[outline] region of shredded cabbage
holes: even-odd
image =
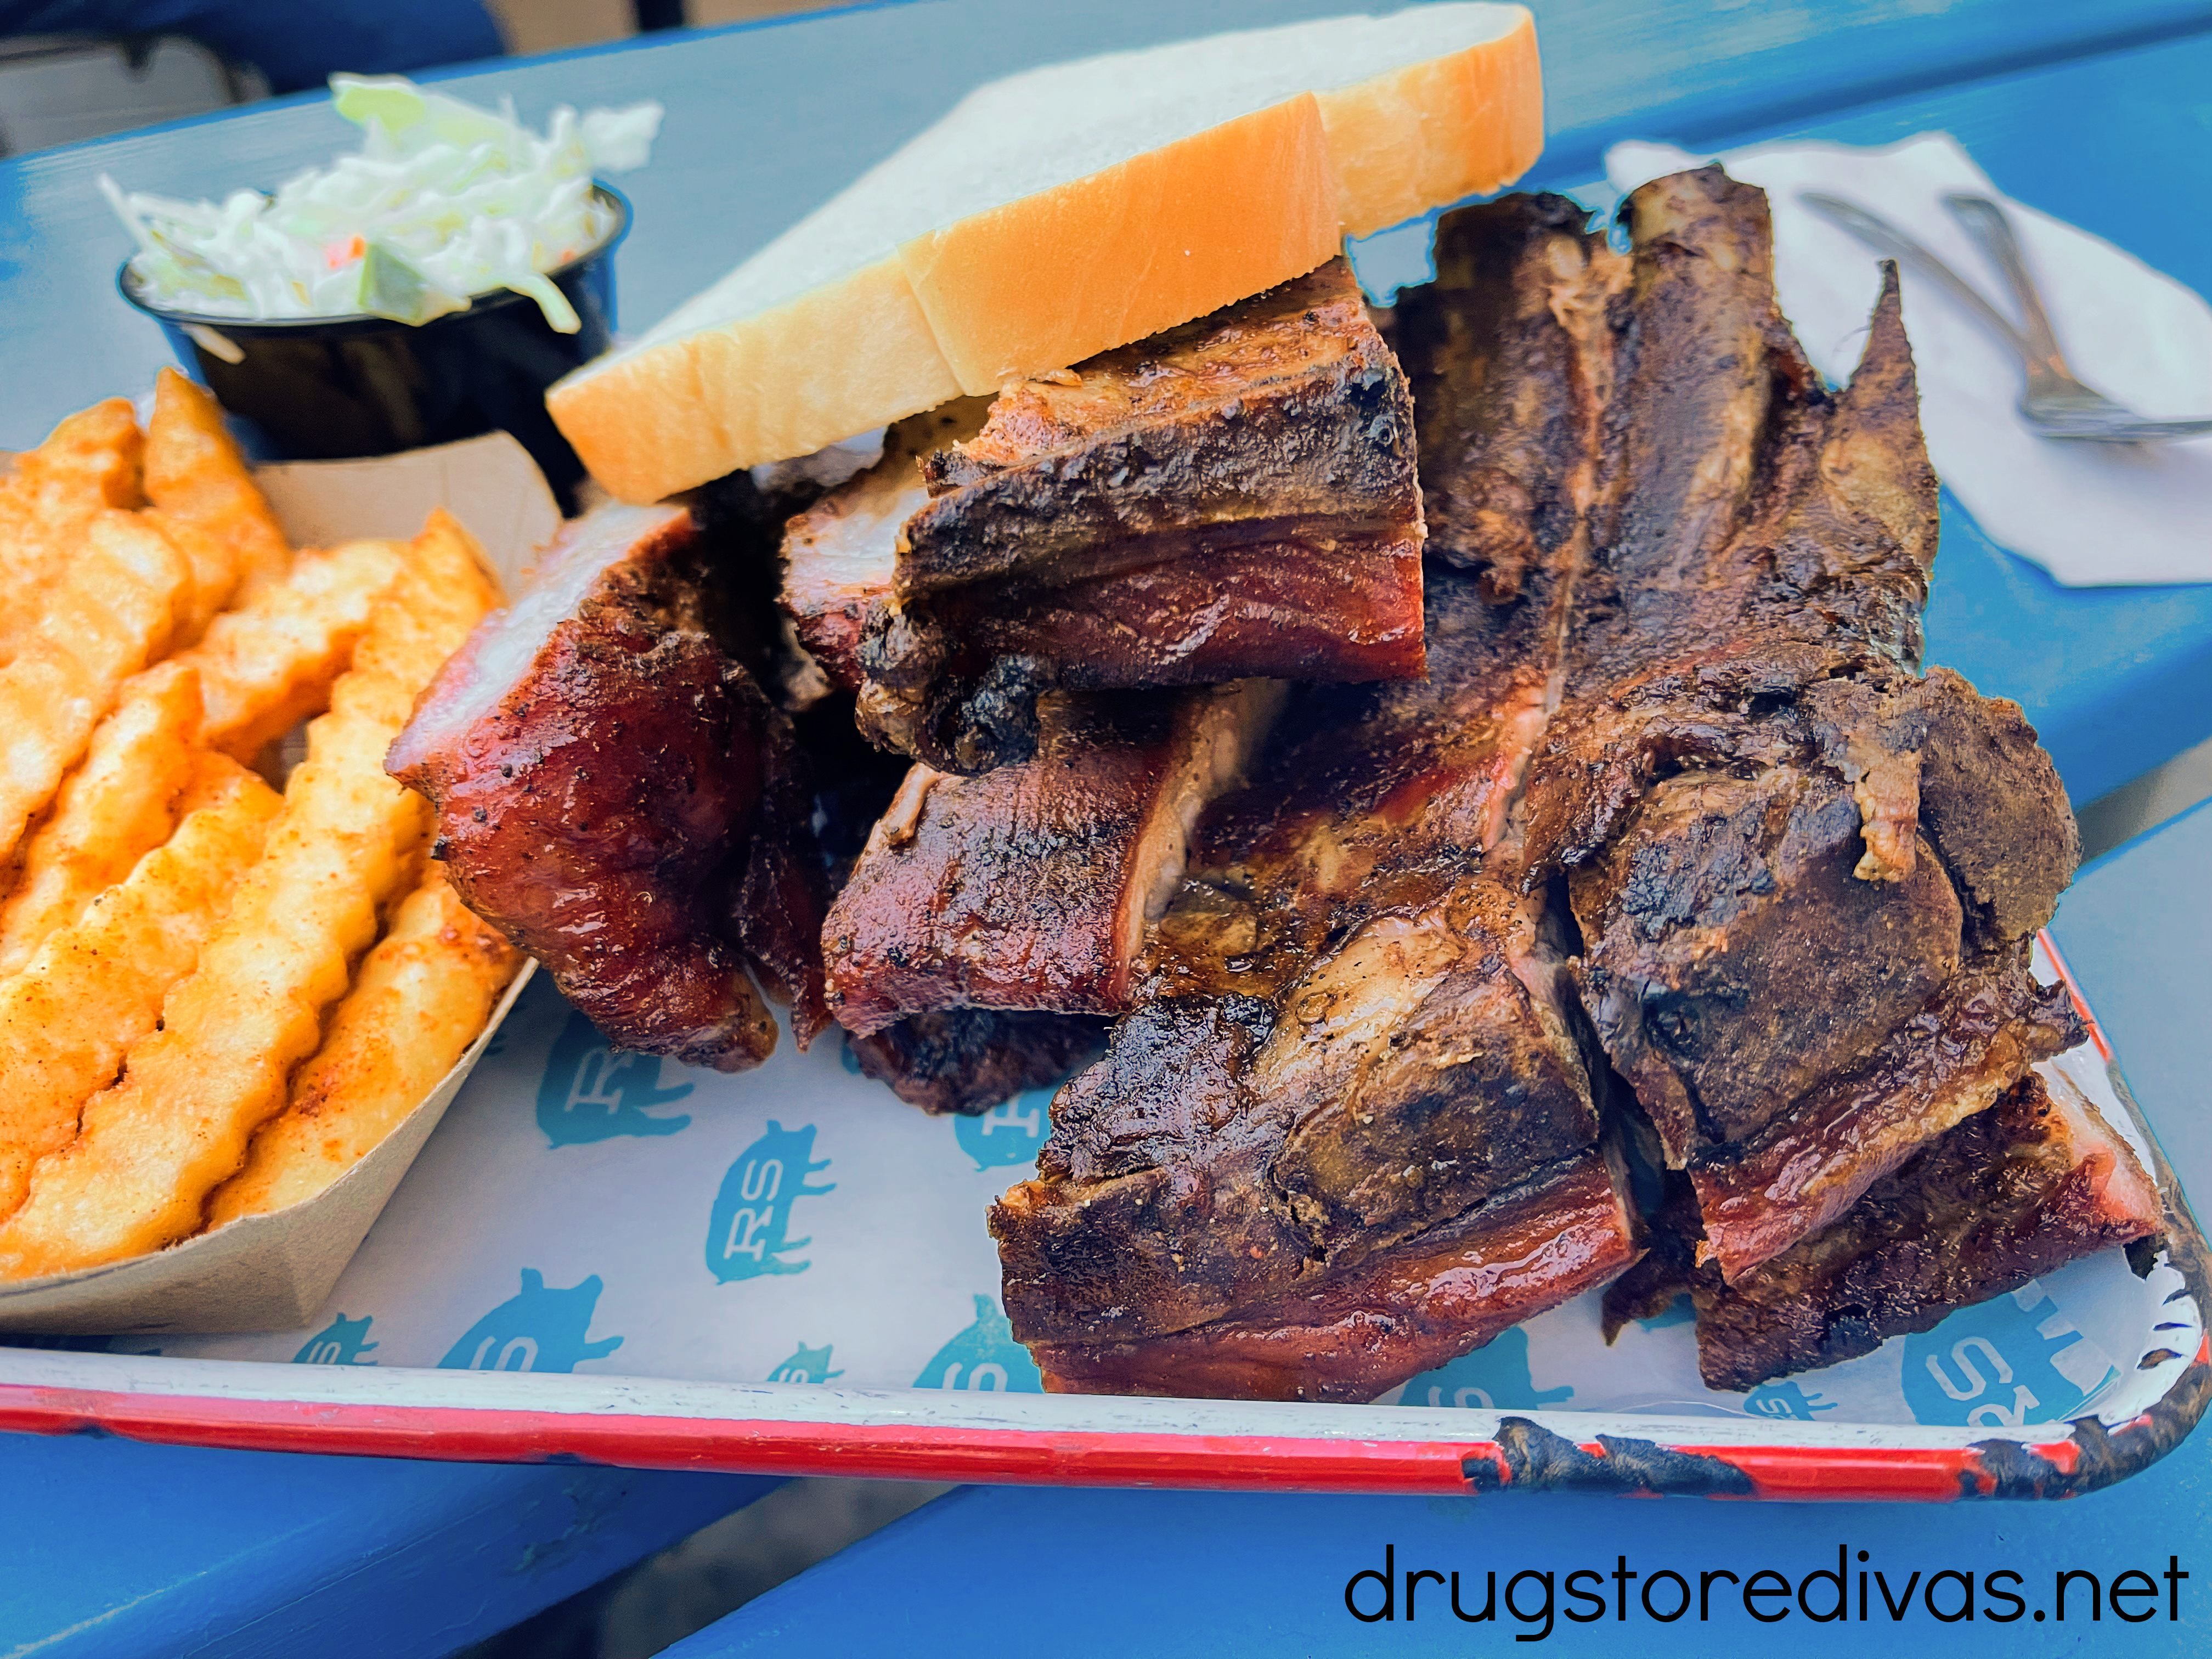
[[[592,193],[592,175],[643,166],[665,112],[656,101],[618,110],[556,108],[542,138],[516,120],[510,100],[492,113],[399,77],[334,76],[330,82],[336,112],[365,131],[362,149],[289,179],[271,196],[241,189],[218,204],[124,191],[105,173],[99,186],[139,246],[130,264],[147,301],[166,309],[254,319],[375,315],[415,325],[468,307],[473,295],[507,289],[536,300],[553,329],[574,333],[580,323],[568,301],[546,274],[598,245],[613,228],[615,213]]]

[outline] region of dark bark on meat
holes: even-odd
[[[1960,906],[1939,864],[1929,858],[1903,884],[1872,884],[1851,874],[1861,854],[1858,811],[1839,781],[1784,767],[1745,780],[1698,771],[1653,786],[1623,833],[1598,860],[1576,871],[1571,889],[1587,948],[1581,975],[1584,1000],[1614,1064],[1635,1087],[1670,1149],[1737,1141],[1771,1123],[1818,1081],[1856,1063],[1920,1008],[1959,968]]]
[[[1604,1283],[1634,1261],[1640,1250],[1620,1168],[1598,1149],[1573,1155],[1447,1222],[1307,1290],[1239,1310],[1235,1316],[1163,1336],[1092,1345],[1037,1344],[1034,1352],[1048,1390],[1358,1402],[1376,1397],[1377,1377],[1402,1380],[1480,1346],[1508,1328]]]
[[[2026,937],[2051,921],[2059,893],[2070,880],[2080,857],[2078,830],[2054,766],[2015,702],[1981,697],[1956,673],[1939,668],[1929,673],[1922,699],[1929,728],[1920,759],[1920,819],[1960,888],[1966,905],[1970,938],[1978,945],[1992,946]]]
[[[2008,1291],[2080,1256],[2149,1236],[2160,1224],[2158,1197],[2132,1152],[2067,1084],[2052,1093],[2039,1074],[2029,1073],[1991,1109],[1971,1116],[1869,1189],[1840,1221],[1729,1285],[1710,1267],[1693,1274],[1701,1372],[1709,1387],[1729,1391],[1869,1352],[1887,1337],[1930,1328],[1954,1309]]]
[[[884,815],[832,908],[824,936],[834,1008],[848,1030],[865,1036],[909,1014],[960,1006],[1111,1014],[1128,1006],[1133,965],[1148,921],[1181,881],[1188,827],[1208,799],[1237,780],[1280,702],[1281,688],[1270,682],[1178,692],[1060,694],[1047,702],[1042,748],[1030,760],[966,779],[916,767]]]
[[[1183,1329],[1350,1267],[1376,1251],[1422,1232],[1595,1139],[1597,1121],[1580,1054],[1559,1013],[1532,993],[1476,908],[1485,896],[1475,876],[1431,912],[1376,916],[1293,985],[1284,1001],[1233,996],[1154,1002],[1118,1024],[1107,1058],[1061,1091],[1036,1181],[1012,1190],[994,1210],[1010,1320],[1023,1340],[1096,1340]]]
[[[1595,284],[1584,229],[1587,211],[1564,198],[1531,195],[1447,216],[1438,225],[1434,246],[1435,283],[1406,295],[1397,317],[1396,340],[1413,390],[1429,554],[1479,575],[1483,597],[1500,605],[1516,598],[1529,570],[1556,557],[1577,531],[1587,504],[1586,471],[1595,447],[1595,408],[1610,391],[1607,352],[1592,349],[1593,337],[1604,332],[1615,283],[1628,273],[1626,261],[1601,260]]]
[[[1871,1186],[1935,1136],[1995,1103],[2031,1066],[2078,1044],[2086,1034],[2063,985],[2038,986],[2028,972],[2023,947],[2010,963],[1980,964],[1957,975],[1921,1010],[1891,1032],[1864,1063],[1814,1087],[1785,1115],[1741,1146],[1700,1151],[1689,1165],[1704,1218],[1705,1249],[1731,1282],[1831,1223]]]
[[[1607,1050],[1652,1115],[1672,1164],[1759,1135],[1818,1084],[1856,1068],[1967,967],[1993,972],[2045,918],[2071,871],[2075,842],[2063,791],[2015,709],[1978,697],[1956,675],[1913,676],[1936,515],[1893,274],[1886,282],[1857,375],[1838,397],[1821,391],[1773,307],[1764,198],[1708,170],[1657,181],[1630,198],[1637,272],[1618,319],[1624,346],[1582,611],[1568,653],[1563,706],[1548,726],[1528,791],[1529,881],[1565,870],[1585,945],[1582,984]],[[2035,1046],[2023,1027],[2008,1052]]]
[[[933,496],[904,521],[890,605],[870,614],[861,647],[863,726],[878,740],[947,772],[970,775],[1028,757],[1036,744],[1036,701],[1043,691],[1190,685],[1255,677],[1365,682],[1419,674],[1421,665],[1419,559],[1422,532],[1411,404],[1403,375],[1368,318],[1347,267],[1337,260],[1304,278],[1152,338],[1002,392],[981,434],[928,462]]]
[[[899,1098],[933,1114],[975,1115],[1026,1091],[1057,1082],[1097,1054],[1103,1042],[1104,1022],[1079,1016],[976,1009],[955,1009],[917,1014],[866,1037],[848,1036],[850,1051],[863,1073],[886,1085]]]

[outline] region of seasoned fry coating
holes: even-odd
[[[321,1048],[293,1079],[289,1106],[255,1135],[245,1168],[216,1191],[208,1209],[210,1228],[246,1215],[274,1212],[312,1198],[334,1183],[422,1103],[476,1037],[521,958],[495,930],[466,910],[435,866],[397,911],[389,933],[362,961],[353,989],[337,1006]]]
[[[49,934],[74,922],[94,896],[125,879],[142,856],[167,839],[181,815],[178,799],[196,774],[195,738],[203,714],[198,677],[189,666],[165,662],[128,682],[117,707],[94,731],[84,763],[64,782],[52,811],[30,836],[15,887],[0,909],[0,975],[21,971]]]
[[[192,586],[179,600],[171,642],[175,649],[195,644],[237,587],[233,561],[222,541],[200,524],[150,507],[138,515],[165,536],[185,559],[193,576]]]
[[[16,458],[13,488],[41,499],[47,511],[64,502],[83,502],[86,515],[100,507],[134,508],[145,503],[142,478],[144,441],[130,401],[118,397],[65,417],[38,447]]]
[[[292,556],[286,538],[223,424],[220,408],[209,392],[173,369],[163,368],[157,378],[155,409],[146,430],[143,460],[145,495],[165,520],[186,524],[202,533],[221,558],[198,596],[204,616],[210,616],[229,600],[234,588],[250,597],[283,575]]]
[[[47,939],[23,970],[0,981],[0,1216],[12,1213],[22,1202],[33,1161],[70,1142],[84,1102],[112,1079],[128,1047],[152,1030],[169,988],[193,968],[204,940],[225,913],[242,872],[252,864],[281,801],[273,790],[234,763],[223,762],[228,771],[217,799],[186,816],[167,842],[141,859],[125,881],[97,896],[76,922]]]
[[[31,817],[46,808],[67,769],[82,756],[94,726],[114,704],[124,682],[166,649],[179,602],[188,600],[193,579],[187,562],[160,532],[137,514],[108,509],[93,517],[83,550],[48,592],[40,629],[0,672],[0,858],[14,854]]]
[[[130,1047],[122,1080],[87,1103],[76,1140],[37,1162],[27,1201],[0,1230],[0,1275],[27,1278],[96,1265],[155,1250],[198,1230],[207,1194],[239,1169],[254,1129],[285,1104],[289,1073],[320,1045],[322,1013],[345,992],[350,963],[376,936],[379,908],[406,878],[430,825],[427,804],[384,775],[381,756],[407,718],[416,694],[497,597],[465,532],[440,514],[410,548],[410,568],[392,601],[380,606],[351,668],[333,688],[331,711],[309,726],[307,758],[293,772],[261,859],[242,879],[229,912],[162,1005],[161,1028]]]
[[[0,480],[0,661],[37,629],[43,596],[81,551],[92,519],[105,508],[134,508],[143,503],[141,484],[143,441],[130,402],[117,398],[67,417],[38,448],[18,457],[12,474]]]
[[[205,713],[200,739],[204,745],[250,763],[264,746],[324,706],[333,683],[347,666],[377,605],[399,574],[406,544],[363,540],[300,556],[285,578],[213,619],[199,642],[174,659],[196,668],[201,675]]]

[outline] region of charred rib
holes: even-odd
[[[1283,687],[1270,681],[1181,692],[1060,694],[1047,701],[1041,749],[1030,760],[966,779],[916,766],[876,829],[831,910],[824,933],[831,1006],[848,1029],[864,1036],[915,1013],[962,1007],[1113,1014],[1128,1006],[1133,961],[1147,929],[1181,882],[1188,835],[1205,804],[1242,776],[1282,700]]]
[[[1025,758],[1036,747],[1036,699],[1045,691],[1191,685],[1256,677],[1362,682],[1418,675],[1421,665],[1419,562],[1422,530],[1411,405],[1403,374],[1368,318],[1346,264],[1337,259],[1309,276],[1191,324],[1001,392],[981,434],[929,459],[932,498],[904,522],[890,605],[872,616],[862,644],[862,722],[875,738],[941,770],[968,775]]]
[[[1869,1189],[1837,1224],[1729,1285],[1709,1267],[1693,1276],[1701,1371],[1708,1386],[1727,1391],[1869,1352],[1887,1337],[1930,1328],[1954,1309],[2007,1292],[2078,1257],[2149,1236],[2160,1225],[2158,1197],[2134,1153],[2069,1082],[2030,1073],[1991,1109],[1969,1117]]]

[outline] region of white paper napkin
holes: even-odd
[[[1660,143],[1622,143],[1607,154],[1608,182],[1624,192],[1653,178],[1713,160],[1770,194],[1776,235],[1776,281],[1781,305],[1817,368],[1834,383],[1847,381],[1863,346],[1868,316],[1878,294],[1877,254],[1797,203],[1799,191],[1820,190],[1860,204],[1901,228],[1974,284],[2004,313],[2018,316],[2008,287],[1942,204],[1947,191],[1972,191],[1998,200],[2012,220],[2070,366],[2087,384],[2148,416],[2212,416],[2212,307],[2191,290],[2098,237],[2002,197],[1953,137],[1938,132],[1877,149],[1814,143],[1765,145],[1705,158]],[[2162,445],[2101,446],[2037,437],[2015,412],[2022,381],[2018,359],[1938,288],[1904,271],[1904,314],[1918,369],[1923,419],[1934,468],[1990,537],[2073,586],[2212,581],[2212,437]]]

